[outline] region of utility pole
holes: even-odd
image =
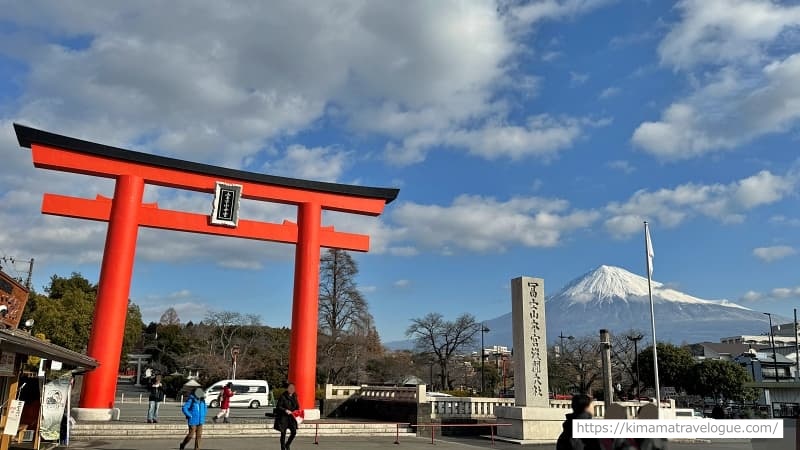
[[[795,340],[796,360],[796,370],[795,379],[796,381],[800,380],[800,344],[798,344],[798,331],[797,312],[797,308],[794,308],[794,336]]]
[[[769,332],[770,340],[772,345],[773,359],[773,366],[775,378],[775,383],[779,382],[778,371],[777,359],[773,329],[771,313],[765,312],[764,314],[768,316],[769,320]]]
[[[639,363],[638,342],[644,337],[640,332],[634,335],[627,336],[627,339],[633,342],[634,346],[635,357],[636,387],[636,391],[637,401],[639,401],[641,397],[640,392],[640,378]]]
[[[480,351],[481,365],[481,395],[483,396],[485,392],[485,381],[484,358],[485,360],[484,349],[485,346],[484,341],[484,334],[490,331],[482,322],[481,324],[481,347]]]
[[[560,334],[558,337],[560,338],[559,355],[560,356],[562,356],[564,352],[564,341],[565,339],[572,340],[574,339],[574,336],[565,336],[562,330]]]
[[[20,282],[24,282],[25,287],[29,290],[31,289],[32,277],[34,263],[34,259],[32,258],[29,260],[18,260],[13,257],[7,257],[3,256],[5,257],[0,258],[0,262],[10,263],[12,268],[19,273],[16,268],[15,264],[19,262],[20,263],[28,263],[28,269],[24,271],[25,275],[24,279],[16,277]]]

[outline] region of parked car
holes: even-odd
[[[267,406],[272,403],[268,383],[264,380],[221,380],[207,388],[205,400],[207,405],[212,408],[217,408],[221,405],[219,397],[225,385],[229,383],[233,383],[232,389],[234,393],[230,400],[230,406],[233,408],[258,408],[262,406]]]

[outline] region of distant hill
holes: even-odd
[[[623,333],[633,328],[642,330],[649,337],[650,319],[647,279],[618,267],[603,265],[570,282],[560,291],[546,299],[547,338],[550,345],[558,341],[558,334],[577,336],[599,336],[599,330],[604,328],[614,333]],[[744,334],[760,335],[769,332],[768,318],[764,314],[725,300],[704,300],[666,287],[661,283],[652,281],[657,337],[660,341],[668,341],[676,344],[706,341],[718,342],[722,337]],[[511,313],[484,322],[491,331],[486,336],[486,345],[513,346]],[[401,349],[414,347],[410,341],[398,341],[385,344],[392,349]],[[778,323],[787,323],[790,319],[779,317],[772,317]]]

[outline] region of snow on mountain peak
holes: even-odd
[[[610,303],[617,301],[630,302],[648,301],[648,284],[646,278],[615,266],[602,265],[568,284],[564,289],[552,298],[571,304]],[[661,283],[654,281],[652,283],[654,301],[658,303],[662,302],[702,304],[713,304],[735,308],[748,309],[724,300],[718,301],[703,300],[666,287]]]

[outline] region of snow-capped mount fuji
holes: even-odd
[[[632,329],[639,329],[649,336],[650,324],[650,311],[647,279],[618,267],[603,265],[568,283],[562,290],[547,298],[546,303],[548,344],[557,343],[559,333],[574,336],[597,336],[600,329],[607,329],[614,333],[624,333]],[[769,331],[768,318],[761,313],[725,300],[704,300],[667,287],[661,283],[652,281],[657,336],[660,341],[670,341],[674,343],[707,341],[718,342],[722,337],[746,334],[762,334]],[[512,345],[511,313],[486,322],[491,331],[487,336],[487,345]],[[787,319],[773,317],[774,320],[782,321]]]
[[[554,296],[550,297],[548,301],[567,302],[571,305],[576,304],[606,303],[611,304],[615,302],[648,302],[649,307],[648,284],[647,279],[618,267],[603,265],[571,282]],[[712,304],[742,309],[749,309],[726,300],[703,300],[666,287],[661,282],[653,281],[652,284],[654,303],[667,302],[705,305]]]

